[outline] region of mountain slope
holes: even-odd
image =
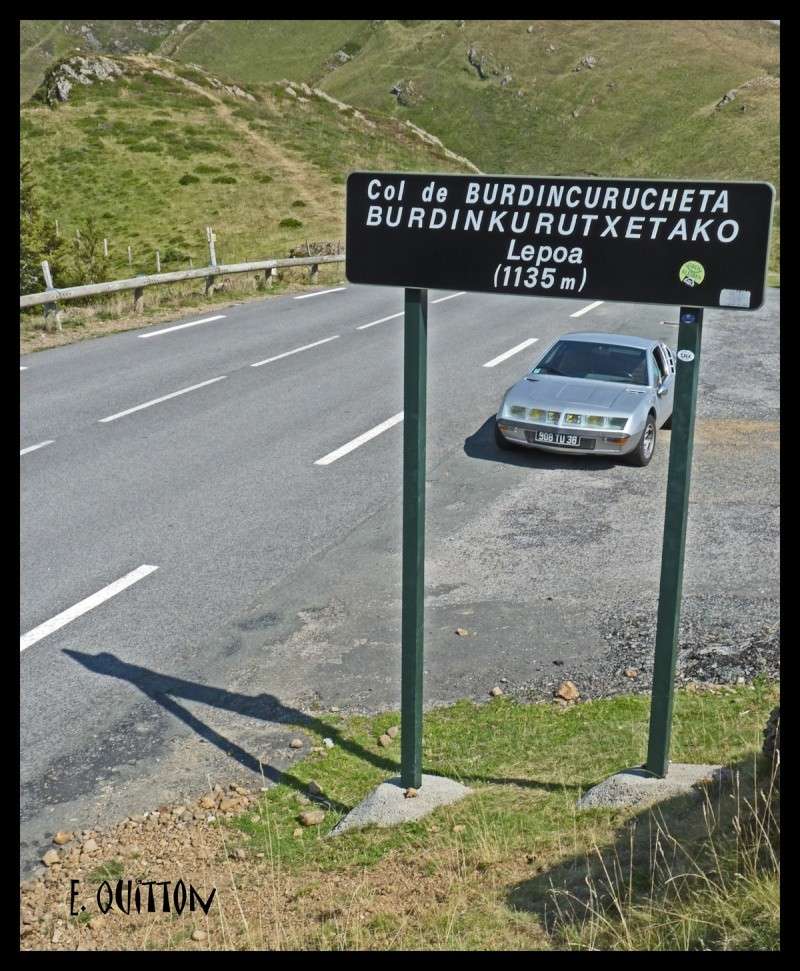
[[[370,109],[413,121],[442,138],[454,151],[466,154],[485,172],[605,175],[643,177],[767,180],[779,190],[779,29],[764,21],[613,21],[449,22],[406,25],[388,21],[371,32],[369,41],[352,60],[329,71],[320,85],[337,96]],[[779,258],[779,208],[776,204],[771,266],[777,268]],[[390,92],[399,86],[411,91],[411,97],[399,98]],[[720,106],[728,91],[736,97]]]
[[[232,77],[244,84],[272,83],[287,77],[312,84],[382,121],[411,121],[439,137],[447,146],[486,172],[767,180],[779,190],[779,28],[766,21],[214,21],[92,21],[88,29],[99,44],[150,44],[179,61]],[[86,37],[85,22],[39,22],[28,38],[25,56],[31,66],[70,24],[69,37]],[[771,266],[777,270],[779,258],[779,208],[776,204]]]
[[[61,233],[71,238],[91,215],[109,242],[113,276],[128,275],[127,246],[133,247],[133,272],[154,272],[156,248],[164,270],[208,263],[205,227],[212,224],[218,237],[217,254],[220,263],[282,255],[306,239],[343,239],[344,181],[351,167],[469,171],[469,164],[450,157],[447,151],[394,119],[373,119],[304,85],[249,85],[247,89],[194,68],[151,55],[128,55],[94,63],[91,58],[75,59],[69,69],[88,72],[89,84],[73,83],[65,103],[46,104],[46,90],[53,87],[59,68],[21,112],[22,156],[32,160],[49,216],[59,220]],[[96,72],[109,73],[109,64],[122,73],[100,81]]]

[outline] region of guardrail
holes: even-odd
[[[206,294],[211,295],[215,287],[213,278],[240,273],[268,271],[266,282],[270,285],[277,269],[305,266],[309,266],[311,283],[316,282],[319,264],[345,262],[344,254],[336,255],[266,260],[226,265],[212,265],[207,267],[141,276],[128,279],[64,288],[49,287],[44,292],[20,295],[20,309],[41,305],[45,306],[47,315],[58,312],[57,305],[61,302],[91,296],[130,290],[134,290],[134,310],[142,310],[144,288],[193,279],[206,279]],[[53,284],[49,268],[45,260],[43,270],[46,284]]]

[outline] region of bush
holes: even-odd
[[[303,226],[302,222],[296,219],[292,218],[285,218],[280,221],[279,226],[282,228],[299,228]]]
[[[296,200],[290,205],[294,208],[305,208],[306,206],[305,202],[301,200]]]
[[[190,174],[184,174],[179,180],[179,184],[186,185],[194,183],[198,183],[200,180],[197,176]]]
[[[274,180],[270,175],[266,174],[260,174],[256,176],[256,181],[266,184],[270,183]]]
[[[221,170],[217,167],[203,163],[196,166],[194,171],[199,174],[210,174],[217,173]]]
[[[238,181],[235,177],[227,175],[221,175],[213,178],[211,183],[226,184],[234,184]]]

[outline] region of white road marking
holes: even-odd
[[[362,325],[356,327],[357,330],[361,330],[366,329],[380,323],[401,317],[403,316],[404,312],[400,312],[393,315],[388,316],[366,324]]]
[[[309,298],[336,292],[342,291],[346,289],[346,287],[339,287],[313,293],[300,295],[295,297],[296,300]]]
[[[28,369],[28,367],[26,366],[20,366],[20,371],[23,371]]]
[[[110,422],[119,418],[162,402],[225,379],[224,375],[209,380],[152,400],[99,420],[102,423]]]
[[[539,340],[536,338],[531,338],[519,344],[507,351],[491,360],[483,365],[485,367],[493,367],[528,347]]]
[[[352,451],[361,445],[374,438],[403,420],[405,412],[401,412],[378,425],[318,460],[313,464],[322,465],[328,465]]]
[[[227,315],[216,315],[210,317],[170,327],[156,331],[138,335],[139,338],[144,339],[175,331],[226,318]]]
[[[590,311],[605,302],[599,299],[576,312],[570,315],[570,316],[574,318],[579,317]]]
[[[432,304],[436,304],[462,295],[467,291],[461,291],[463,292],[454,293],[435,300],[431,301]]]
[[[55,440],[47,440],[32,446],[20,450],[20,456],[27,454],[43,447],[53,443]]]
[[[122,591],[158,569],[157,565],[143,565],[134,570],[71,607],[33,629],[20,637],[20,653],[40,640],[48,636]]]
[[[250,365],[252,367],[256,367],[273,362],[311,348],[321,345],[338,338],[341,335],[334,335],[334,336],[306,345],[294,349],[275,356],[268,359],[257,362]]]

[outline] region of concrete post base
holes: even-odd
[[[724,777],[726,770],[723,766],[670,763],[666,778],[658,778],[650,775],[641,767],[629,769],[615,774],[588,790],[578,802],[578,809],[602,807],[644,807],[674,797],[694,792],[699,796],[702,791],[700,784],[719,780]]]
[[[335,836],[350,830],[373,825],[384,828],[419,819],[441,806],[455,802],[470,794],[472,790],[454,781],[441,777],[422,774],[422,783],[417,796],[406,799],[405,788],[401,786],[399,777],[388,780],[375,789],[331,830],[329,836]]]

